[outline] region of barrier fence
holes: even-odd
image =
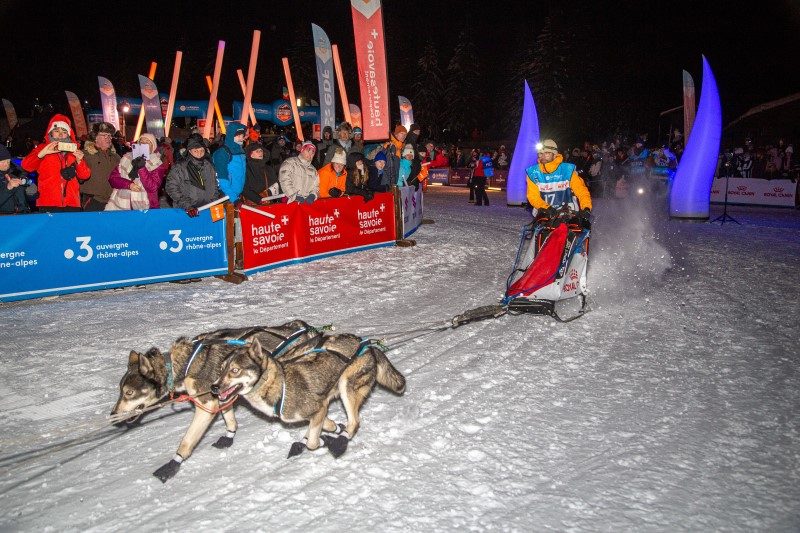
[[[727,183],[727,201],[731,204],[741,204],[775,206],[794,207],[797,203],[797,183],[791,180],[785,179],[770,180],[747,178],[723,178],[714,179],[711,192],[711,202],[720,203],[725,201],[725,189]]]
[[[17,215],[0,217],[0,301],[22,300],[46,296],[233,273],[233,226],[228,208],[224,218],[214,223],[209,210],[202,211],[198,217],[190,218],[181,209],[155,209],[144,211],[122,211]],[[244,271],[250,273],[330,256],[394,244],[397,235],[409,236],[421,224],[423,208],[422,192],[408,187],[394,193],[378,193],[369,203],[358,197],[320,200],[311,204],[279,204],[255,208],[244,207],[240,210]],[[402,217],[395,217],[395,204],[400,206]]]
[[[428,179],[429,183],[435,183],[443,185],[468,187],[468,183],[473,171],[471,168],[436,168],[429,170]],[[494,175],[488,179],[488,186],[505,190],[508,176],[508,170],[495,168],[493,171]]]

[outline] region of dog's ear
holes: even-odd
[[[248,354],[251,359],[260,365],[263,358],[263,356],[261,344],[258,338],[254,338],[252,342],[248,347]]]
[[[131,351],[129,355],[128,364],[129,368],[132,368],[138,366],[139,362],[140,355],[139,353],[135,351]]]
[[[150,359],[146,356],[139,357],[139,370],[140,374],[146,377],[154,377],[155,373],[154,371],[154,367]]]

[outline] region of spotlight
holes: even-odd
[[[640,195],[643,195],[645,191],[644,188],[640,187],[637,189],[637,193]]]
[[[535,146],[535,147],[537,151],[541,151],[543,147],[543,144],[541,142],[537,142]]]

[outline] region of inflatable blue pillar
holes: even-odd
[[[701,95],[693,128],[687,142],[672,185],[669,213],[672,218],[701,220],[708,220],[710,209],[710,195],[718,158],[722,128],[721,106],[715,78],[705,56],[703,56],[703,71]]]
[[[509,170],[507,181],[507,205],[524,205],[526,201],[527,181],[525,169],[535,164],[538,158],[535,146],[539,139],[539,128],[538,117],[531,91],[526,80],[524,86],[524,100],[522,118],[520,127]]]

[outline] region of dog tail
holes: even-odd
[[[404,376],[393,366],[383,351],[377,348],[373,348],[372,351],[375,356],[377,365],[377,381],[380,385],[397,394],[404,394],[406,381]]]

